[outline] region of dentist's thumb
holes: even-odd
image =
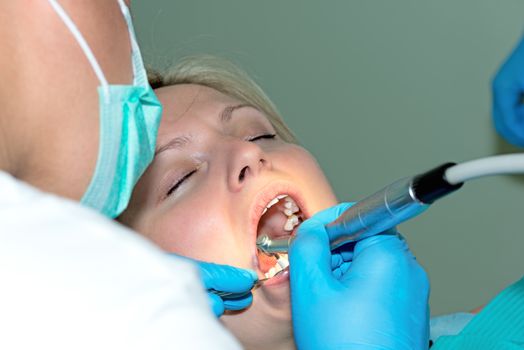
[[[290,247],[289,253],[290,267],[290,278],[292,298],[293,304],[303,304],[301,298],[316,292],[315,290],[322,291],[333,277],[331,267],[331,251],[328,236],[323,223],[315,218],[312,218],[302,223],[298,230],[297,235]],[[300,293],[301,288],[307,288],[311,293]]]

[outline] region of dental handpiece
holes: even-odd
[[[331,250],[335,249],[347,243],[354,242],[388,230],[424,212],[435,201],[460,188],[464,182],[450,183],[446,178],[446,170],[457,165],[453,163],[447,163],[424,173],[399,180],[389,185],[372,195],[358,202],[346,210],[334,221],[325,226],[329,237]],[[257,240],[257,248],[268,255],[287,252],[295,236],[286,236],[273,239],[266,235],[261,235]]]

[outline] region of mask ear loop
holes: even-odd
[[[149,86],[147,76],[139,46],[137,42],[133,23],[131,14],[128,7],[123,0],[118,0],[120,7],[122,13],[127,24],[129,33],[131,49],[132,49],[132,57],[133,69],[135,84],[141,86]]]
[[[61,6],[56,0],[47,0],[50,4],[69,30],[74,37],[84,53],[96,75],[104,92],[105,103],[109,103],[109,85],[103,73],[101,68],[92,51],[84,38],[78,29],[76,25],[71,19]]]

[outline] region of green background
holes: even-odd
[[[319,160],[341,200],[357,200],[396,179],[422,171],[446,161],[462,161],[493,154],[518,151],[499,139],[493,131],[490,116],[490,81],[496,69],[518,40],[524,27],[524,2],[520,0],[445,0],[347,1],[149,0],[134,0],[133,7],[136,28],[146,62],[153,67],[164,67],[179,57],[196,53],[212,53],[230,58],[249,72],[269,94],[301,141]],[[424,215],[402,226],[401,230],[430,276],[432,285],[432,315],[470,309],[486,302],[505,286],[524,274],[523,250],[524,244],[524,179],[520,177],[498,177],[469,183],[458,193],[437,203]]]

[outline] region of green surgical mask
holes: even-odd
[[[129,10],[122,0],[117,0],[128,26],[132,51],[132,63],[134,75],[133,85],[109,85],[103,73],[90,48],[74,23],[56,0],[47,0],[71,32],[83,50],[100,82],[99,88],[100,138],[98,158],[94,175],[85,194],[81,200],[82,204],[93,208],[110,218],[115,218],[127,207],[134,187],[139,178],[153,159],[157,134],[161,116],[162,107],[147,80],[147,76],[136,40]]]

